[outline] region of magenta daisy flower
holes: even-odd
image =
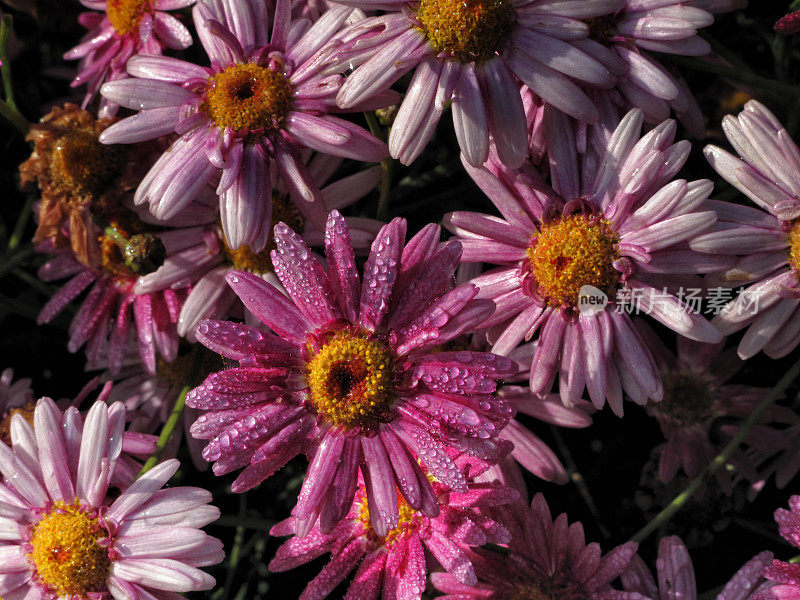
[[[757,593],[756,600],[793,600],[800,597],[800,565],[777,560],[773,560],[771,565],[766,566],[762,572],[763,576],[772,582],[772,586]],[[800,547],[798,543],[800,539],[800,496],[794,495],[789,500],[789,510],[783,509],[776,510],[774,517],[779,526],[779,534],[795,547]]]
[[[514,413],[512,407],[493,396],[497,380],[517,372],[512,360],[488,353],[464,351],[433,352],[440,345],[464,333],[494,311],[491,301],[476,300],[477,289],[470,284],[449,290],[461,254],[458,242],[438,243],[439,229],[431,224],[404,245],[406,221],[397,218],[380,230],[366,263],[363,283],[357,272],[349,232],[342,216],[335,210],[329,216],[325,239],[326,272],[303,241],[283,223],[276,226],[272,264],[289,297],[256,275],[234,270],[226,279],[249,311],[274,332],[224,321],[202,321],[197,329],[197,339],[223,356],[240,362],[240,367],[213,374],[185,397],[187,406],[209,411],[191,427],[194,437],[211,439],[204,453],[219,475],[247,466],[232,486],[237,493],[253,487],[300,452],[313,457],[293,514],[302,538],[319,518],[322,531],[329,532],[350,510],[360,468],[366,483],[372,527],[382,537],[398,525],[398,488],[409,507],[435,517],[435,508],[422,502],[433,491],[417,460],[441,483],[462,494],[467,491],[466,481],[447,453],[449,447],[486,459],[498,458],[509,448],[496,437]]]
[[[300,597],[304,600],[325,598],[358,566],[345,597],[372,600],[380,598],[403,598],[417,600],[421,598],[429,571],[426,550],[457,581],[466,585],[475,585],[477,578],[469,557],[470,547],[488,544],[506,544],[510,542],[509,532],[501,525],[484,514],[488,510],[499,509],[520,498],[516,490],[496,483],[478,483],[470,480],[489,466],[473,460],[470,465],[456,459],[468,483],[466,492],[453,492],[437,481],[432,482],[434,494],[425,498],[424,502],[432,507],[438,504],[438,515],[431,517],[410,507],[398,493],[400,518],[396,527],[383,535],[376,533],[371,524],[367,490],[363,480],[359,480],[355,498],[349,512],[330,533],[323,533],[316,524],[305,538],[295,537],[282,544],[268,567],[273,571],[284,571],[309,562],[324,554],[331,553],[331,560],[315,578],[311,580]],[[275,536],[296,534],[297,520],[291,517],[272,528],[270,533]]]
[[[690,250],[682,243],[708,228],[716,219],[714,212],[697,210],[712,188],[710,181],[670,181],[688,156],[689,142],[672,143],[676,123],[667,120],[639,140],[642,111],[630,111],[615,130],[600,160],[579,159],[573,129],[565,115],[548,107],[545,117],[553,190],[549,189],[530,165],[516,173],[491,160],[483,169],[466,168],[504,217],[458,212],[445,216],[445,224],[463,244],[463,261],[493,263],[501,266],[473,280],[480,290],[479,297],[494,299],[498,310],[481,325],[489,328],[493,352],[506,356],[522,341],[539,332],[538,343],[530,371],[531,392],[548,393],[559,374],[559,392],[566,406],[576,403],[586,387],[595,406],[601,408],[607,399],[615,413],[622,414],[622,391],[639,404],[662,398],[662,382],[651,354],[633,324],[622,300],[627,296],[630,310],[646,313],[673,330],[696,341],[717,343],[722,336],[701,316],[664,288],[666,276],[700,272],[727,263]],[[598,299],[598,307],[581,310],[578,299],[591,294]]]
[[[444,593],[443,600],[470,600],[487,599],[510,600],[518,598],[580,598],[589,600],[625,596],[611,587],[611,582],[620,575],[636,552],[637,543],[631,542],[619,546],[603,557],[598,543],[585,544],[582,524],[578,523],[569,524],[566,515],[562,513],[554,522],[544,497],[538,493],[534,498],[529,511],[523,504],[518,510],[504,511],[509,520],[518,519],[513,526],[505,520],[500,521],[508,527],[512,537],[507,555],[477,549],[469,554],[479,581],[475,586],[460,582],[449,573],[433,573],[431,577],[436,589]]]
[[[199,488],[178,487],[161,490],[180,465],[177,460],[164,461],[112,497],[108,493],[119,462],[122,446],[125,412],[120,404],[95,403],[84,420],[74,408],[62,413],[50,399],[42,398],[36,405],[32,427],[22,416],[14,416],[15,426],[23,432],[10,448],[0,441],[0,499],[4,535],[0,547],[0,594],[8,600],[37,599],[172,598],[174,593],[211,589],[215,580],[198,568],[222,561],[222,543],[198,529],[219,517],[219,511],[208,504],[212,494]]]
[[[800,264],[800,150],[780,123],[770,111],[756,101],[749,101],[738,117],[726,116],[721,125],[741,159],[716,146],[706,146],[705,154],[712,167],[726,180],[758,205],[758,209],[722,202],[709,201],[709,206],[718,212],[719,219],[714,229],[690,243],[693,249],[719,255],[741,255],[736,265],[716,277],[716,282],[730,287],[751,284],[721,311],[712,321],[724,335],[748,328],[738,347],[740,358],[748,359],[762,350],[772,358],[783,357],[796,348],[800,340],[800,286],[797,281]]]
[[[385,89],[410,70],[417,68],[393,125],[389,140],[390,153],[407,165],[420,154],[430,138],[450,99],[456,135],[463,153],[470,164],[479,167],[488,158],[490,136],[502,163],[517,168],[525,159],[527,142],[525,116],[517,77],[551,105],[581,120],[594,121],[599,117],[595,106],[572,79],[590,85],[612,87],[615,79],[608,69],[581,49],[576,40],[586,39],[590,29],[581,19],[602,17],[621,7],[621,0],[557,3],[544,0],[341,0],[345,5],[386,10],[383,16],[368,18],[353,25],[337,38],[331,61],[343,69],[357,66],[338,93],[339,106],[352,107]]]
[[[698,596],[692,560],[683,542],[676,536],[668,536],[660,540],[656,564],[658,583],[654,580],[651,572],[640,557],[635,555],[621,577],[624,590],[652,600],[667,600],[673,598],[684,600],[697,600]],[[762,577],[762,571],[770,562],[773,555],[769,552],[762,552],[754,557],[739,569],[716,596],[716,600],[750,600],[772,585]]]
[[[770,389],[751,386],[726,384],[744,365],[733,350],[724,351],[724,344],[699,344],[682,337],[677,338],[677,356],[668,350],[655,332],[639,320],[637,326],[647,346],[652,352],[661,374],[664,386],[664,396],[661,402],[647,405],[646,411],[656,418],[667,442],[659,448],[659,479],[667,484],[682,467],[690,479],[696,477],[739,429],[733,424],[719,425],[732,419],[742,421],[748,417],[764,399]],[[796,423],[797,418],[792,411],[781,407],[772,407],[745,439],[745,443],[760,450],[786,446],[785,434],[772,426],[777,424]],[[755,464],[744,452],[737,452],[731,458],[739,473],[754,480]],[[723,491],[729,494],[733,488],[731,473],[719,468],[714,475]],[[721,439],[714,444],[709,437],[713,429]]]
[[[81,0],[81,4],[89,9],[104,11],[84,13],[77,20],[89,30],[79,45],[64,54],[66,60],[80,60],[77,74],[70,87],[89,86],[81,107],[86,108],[104,82],[127,78],[126,64],[134,54],[160,55],[164,48],[183,50],[192,44],[191,34],[179,20],[164,11],[184,8],[192,5],[197,0]],[[119,105],[104,98],[100,103],[98,114],[100,118],[111,118],[117,111]]]
[[[198,34],[212,64],[208,68],[166,57],[140,56],[128,62],[128,72],[135,78],[105,84],[101,91],[106,98],[141,112],[106,129],[99,139],[104,143],[131,143],[175,132],[180,136],[144,177],[135,194],[136,204],[149,203],[151,212],[162,220],[178,214],[214,176],[221,174],[218,187],[221,223],[228,246],[235,250],[246,244],[253,252],[261,252],[267,243],[272,221],[273,167],[303,215],[320,229],[325,227],[326,209],[319,187],[298,153],[305,148],[360,161],[378,162],[387,156],[386,145],[362,128],[328,113],[336,110],[335,98],[343,80],[339,75],[321,75],[318,66],[318,51],[339,29],[353,10],[342,6],[328,12],[299,38],[289,33],[298,31],[291,19],[290,0],[277,0],[271,34],[268,39],[266,4],[257,0],[212,2],[203,0],[192,9]],[[382,106],[380,98],[372,108]]]

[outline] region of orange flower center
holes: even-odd
[[[122,167],[124,153],[119,147],[100,144],[97,135],[93,132],[78,129],[61,136],[57,141],[51,154],[50,165],[53,180],[58,182],[60,187],[75,196],[80,196],[102,193],[117,177]]]
[[[244,133],[259,130],[276,130],[281,128],[292,99],[292,88],[284,74],[255,64],[235,64],[210,78],[211,85],[200,109],[208,112],[216,125],[221,128],[230,128],[237,132]]]
[[[789,244],[789,265],[798,273],[800,273],[800,219],[793,224],[788,236]]]
[[[35,566],[38,577],[41,583],[51,589],[60,597],[76,596],[85,600],[89,593],[106,591],[105,583],[111,563],[108,554],[108,550],[99,544],[99,540],[108,535],[96,518],[82,511],[76,499],[73,505],[58,501],[33,528],[29,557]]]
[[[236,250],[231,250],[220,231],[219,235],[224,255],[228,261],[235,269],[247,271],[256,274],[262,274],[274,271],[270,252],[276,248],[273,237],[271,235],[264,250],[258,253],[252,251],[249,246],[243,245]],[[305,221],[296,206],[284,195],[273,193],[272,202],[272,223],[276,224],[282,222],[286,223],[291,229],[298,233],[302,233]]]
[[[543,225],[540,232],[526,252],[531,272],[537,283],[539,294],[552,306],[577,306],[580,289],[586,285],[594,286],[613,299],[619,282],[619,273],[612,264],[620,256],[615,248],[619,238],[605,219],[576,214],[571,216],[565,216],[552,223]]]
[[[484,62],[505,48],[511,33],[515,14],[514,10],[509,0],[421,0],[416,15],[421,29],[436,52],[450,54],[463,62]]]
[[[107,0],[107,14],[110,22],[117,33],[121,36],[132,34],[138,35],[138,30],[143,16],[147,13],[152,13],[153,8],[150,0]]]
[[[1,440],[8,445],[11,445],[11,436],[10,432],[12,419],[14,415],[18,414],[24,418],[29,424],[33,425],[34,412],[36,404],[33,400],[20,407],[9,409],[0,418],[0,440]]]
[[[393,401],[391,376],[392,372],[392,356],[388,347],[383,341],[361,337],[345,331],[339,331],[325,343],[311,360],[308,366],[307,379],[311,402],[318,413],[334,426],[343,425],[347,427],[369,427],[384,419]]]

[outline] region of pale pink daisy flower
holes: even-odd
[[[449,447],[485,459],[499,458],[509,448],[496,437],[514,413],[512,407],[493,396],[498,380],[514,374],[518,368],[511,360],[488,353],[466,351],[434,352],[439,346],[463,334],[494,311],[491,301],[476,300],[477,289],[470,284],[451,290],[451,283],[462,252],[458,242],[439,243],[439,228],[430,224],[405,244],[406,223],[398,217],[379,231],[365,265],[363,284],[358,274],[348,228],[337,210],[329,214],[325,240],[326,271],[300,238],[284,224],[276,225],[272,263],[288,297],[256,275],[234,270],[226,279],[249,311],[272,331],[224,321],[204,321],[197,327],[198,340],[224,357],[240,361],[240,367],[213,374],[186,396],[186,405],[208,411],[192,427],[193,436],[211,440],[204,453],[218,475],[246,466],[232,486],[237,493],[252,488],[300,452],[313,457],[293,514],[297,519],[297,534],[303,538],[319,517],[322,531],[329,532],[350,510],[360,469],[366,482],[372,527],[381,536],[398,526],[398,487],[409,507],[435,517],[435,508],[422,502],[432,489],[417,460],[437,479],[458,493],[466,492],[468,484],[446,451]]]
[[[271,571],[284,571],[312,561],[322,555],[331,553],[331,560],[315,578],[310,581],[301,595],[300,600],[315,600],[325,598],[358,566],[344,598],[374,600],[381,598],[404,598],[408,600],[419,600],[425,588],[429,564],[438,562],[455,580],[467,585],[477,584],[477,578],[468,554],[470,547],[488,544],[508,544],[511,540],[509,532],[500,524],[485,514],[487,510],[499,510],[520,498],[517,491],[494,482],[480,483],[471,480],[487,469],[488,464],[475,460],[465,461],[463,455],[454,459],[468,481],[466,492],[454,492],[436,480],[432,481],[433,491],[423,501],[432,507],[438,504],[438,515],[431,517],[410,507],[398,493],[400,518],[396,527],[383,535],[377,534],[371,524],[365,484],[360,478],[353,503],[348,513],[330,533],[323,533],[317,524],[305,538],[294,537],[283,544],[269,564]],[[294,516],[272,527],[272,536],[295,535],[297,526]],[[425,558],[429,554],[435,561]]]
[[[192,45],[192,37],[189,31],[178,19],[164,11],[184,8],[192,5],[197,0],[81,0],[81,4],[87,8],[103,12],[81,13],[78,20],[88,31],[79,45],[64,54],[66,60],[80,60],[77,77],[71,82],[71,87],[88,86],[82,105],[84,109],[94,97],[104,82],[127,78],[126,64],[134,54],[160,55],[165,47],[179,51]],[[114,116],[119,108],[118,104],[103,97],[98,110],[99,118],[109,118]]]
[[[626,594],[612,587],[610,583],[620,575],[636,552],[637,544],[633,542],[625,543],[603,556],[598,543],[586,544],[582,525],[578,523],[568,524],[567,514],[561,514],[554,521],[543,495],[536,494],[528,511],[527,506],[519,504],[512,510],[500,509],[497,514],[506,516],[501,521],[512,534],[508,555],[479,549],[470,552],[471,560],[478,578],[477,586],[460,582],[449,573],[433,573],[431,579],[437,590],[444,593],[443,600],[472,600],[487,599],[510,600],[520,598],[580,598],[588,600],[598,600],[606,598],[625,598]]]
[[[738,431],[738,427],[731,419],[743,421],[757,408],[770,389],[726,383],[737,374],[744,364],[736,355],[735,349],[724,350],[724,342],[717,344],[702,344],[677,336],[677,356],[667,348],[656,333],[640,320],[636,320],[639,331],[654,357],[664,385],[664,396],[661,402],[646,405],[647,412],[657,420],[666,441],[659,449],[659,479],[664,483],[669,482],[682,468],[689,478],[696,478]],[[786,447],[787,439],[775,424],[797,423],[797,418],[791,410],[775,406],[766,413],[743,442],[759,450]],[[737,467],[736,472],[750,479],[757,479],[753,458],[743,451],[736,451],[729,460]],[[729,494],[733,491],[732,474],[725,469],[717,469],[715,476],[724,493]],[[712,433],[721,440],[712,443]]]
[[[740,255],[739,261],[734,266],[715,277],[713,283],[729,286],[749,285],[713,319],[714,325],[725,335],[747,328],[738,348],[739,356],[746,360],[761,351],[774,359],[786,356],[800,344],[800,285],[797,280],[800,267],[800,229],[797,224],[800,217],[800,150],[774,115],[758,101],[749,101],[737,118],[729,114],[723,119],[722,128],[741,159],[716,146],[707,146],[704,151],[712,167],[726,180],[759,206],[754,208],[723,202],[710,201],[708,206],[717,212],[719,219],[712,231],[691,242],[692,249],[719,255]]]
[[[231,288],[225,282],[226,275],[233,270],[244,270],[260,276],[270,283],[279,287],[280,283],[273,271],[269,253],[275,247],[271,240],[262,252],[253,252],[246,244],[234,251],[226,243],[218,221],[216,206],[207,206],[209,224],[200,235],[192,231],[189,243],[181,251],[169,256],[159,270],[138,279],[134,288],[137,293],[151,293],[162,289],[192,286],[178,318],[177,329],[179,335],[194,342],[196,325],[203,319],[233,317],[251,323],[256,321],[246,311]],[[344,208],[358,201],[370,192],[380,180],[380,167],[369,168],[349,176],[330,181],[343,159],[322,154],[317,154],[306,163],[308,171],[320,185],[326,184],[320,190],[326,204],[331,210]],[[311,246],[323,246],[325,234],[302,216],[279,179],[274,186],[272,194],[273,221],[286,223]],[[356,252],[362,254],[367,252],[382,223],[368,218],[346,217]],[[198,209],[198,219],[200,215],[199,202],[194,202]]]
[[[308,171],[299,153],[306,148],[358,161],[377,162],[388,156],[385,144],[357,125],[329,114],[336,109],[335,98],[344,78],[338,75],[322,75],[319,71],[319,49],[337,33],[353,9],[338,6],[302,33],[304,20],[292,21],[290,0],[278,0],[269,37],[266,3],[259,0],[202,0],[192,9],[197,31],[212,64],[209,68],[166,57],[138,56],[128,62],[128,72],[135,77],[103,85],[101,92],[108,99],[141,112],[104,130],[99,140],[104,143],[132,143],[175,132],[179,137],[144,177],[134,196],[136,204],[149,203],[153,215],[163,220],[180,213],[208,182],[221,174],[217,188],[222,228],[229,247],[235,250],[246,244],[254,253],[265,249],[272,221],[272,164],[304,217],[321,230],[325,228],[326,208],[318,184]],[[370,105],[355,107],[353,111],[388,105],[385,94]]]
[[[219,517],[219,510],[208,505],[212,494],[199,488],[180,487],[161,489],[180,466],[176,459],[161,463],[113,496],[108,496],[122,453],[125,412],[121,405],[96,402],[83,420],[75,407],[62,413],[51,399],[43,398],[36,405],[32,425],[19,415],[14,418],[12,449],[0,442],[0,499],[4,535],[0,547],[0,592],[5,600],[105,599],[151,598],[178,599],[178,593],[212,588],[215,580],[198,568],[218,563],[224,556],[221,543],[198,529]]]
[[[647,122],[659,123],[668,118],[672,109],[693,135],[700,137],[705,131],[701,110],[682,78],[662,65],[650,52],[688,56],[703,56],[712,52],[707,41],[697,35],[698,30],[714,23],[713,13],[734,9],[734,2],[701,2],[690,0],[625,0],[622,8],[613,13],[586,21],[590,29],[590,38],[575,42],[582,50],[601,63],[617,77],[612,96],[627,109],[635,107],[642,109]]]
[[[773,585],[767,589],[760,590],[756,596],[756,600],[795,600],[800,597],[800,565],[777,560],[773,560],[771,564],[765,567],[761,574]],[[800,496],[795,495],[789,498],[789,510],[783,509],[776,510],[774,517],[779,526],[779,534],[795,547],[800,547]]]
[[[588,38],[590,28],[582,19],[602,17],[620,8],[625,0],[594,0],[590,2],[552,2],[548,0],[340,0],[355,7],[383,9],[387,14],[359,21],[336,38],[332,45],[329,69],[356,67],[338,93],[339,106],[352,107],[385,89],[410,70],[417,69],[393,125],[389,140],[390,153],[406,165],[413,161],[423,150],[450,100],[455,130],[463,155],[472,166],[479,166],[487,160],[491,138],[502,163],[517,168],[525,159],[527,142],[525,113],[516,77],[520,79],[545,101],[576,118],[594,122],[599,114],[590,99],[573,80],[595,86],[612,87],[615,79],[608,69],[581,49],[576,41]]]
[[[497,311],[480,326],[488,327],[493,352],[504,356],[538,331],[538,343],[530,371],[531,392],[548,393],[559,375],[559,392],[566,406],[574,404],[587,388],[593,404],[600,409],[607,399],[615,413],[622,415],[623,389],[636,404],[660,399],[664,390],[653,358],[624,307],[627,293],[629,309],[648,314],[671,329],[697,341],[717,343],[722,337],[702,316],[666,290],[667,276],[690,274],[719,268],[728,262],[687,249],[685,242],[708,228],[717,219],[714,212],[697,210],[712,188],[710,181],[671,181],[688,156],[689,142],[673,142],[676,124],[667,120],[639,140],[643,113],[636,109],[627,114],[613,133],[599,160],[582,160],[577,152],[573,128],[566,115],[547,107],[545,117],[553,189],[549,189],[531,165],[513,172],[494,160],[481,169],[466,168],[504,217],[458,212],[445,216],[445,225],[456,234],[464,249],[462,260],[502,265],[473,280],[480,290],[479,297],[495,300]],[[579,308],[579,299],[593,294],[599,304]]]
[[[670,600],[676,598],[683,600],[697,600],[698,596],[692,560],[683,542],[676,536],[668,536],[660,540],[656,564],[657,574],[657,582],[653,577],[649,569],[639,556],[635,555],[620,577],[625,590],[651,600]],[[762,571],[770,562],[773,554],[765,551],[756,555],[736,572],[716,596],[716,600],[750,600],[772,585],[762,576]]]

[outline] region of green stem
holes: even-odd
[[[0,116],[4,117],[7,121],[19,131],[23,136],[27,134],[29,129],[29,123],[19,111],[3,100],[0,100]]]
[[[154,467],[159,461],[165,449],[171,440],[181,421],[183,413],[185,409],[185,396],[195,385],[203,360],[203,352],[196,351],[189,373],[186,384],[182,389],[170,415],[165,424],[157,441],[155,450],[145,463],[139,475],[139,477]]]
[[[32,207],[36,197],[32,194],[28,196],[20,214],[16,222],[7,246],[9,251],[14,251],[20,244],[26,226],[32,211]]]
[[[551,431],[556,442],[557,447],[567,463],[567,470],[571,482],[575,484],[582,498],[605,540],[610,538],[610,532],[602,523],[599,512],[588,487],[573,458],[568,446],[564,441],[556,426],[550,425]]]
[[[13,17],[9,14],[5,14],[0,21],[0,60],[2,63],[0,66],[0,75],[2,75],[5,100],[12,109],[18,110],[14,98],[9,53],[9,47],[13,30]]]
[[[385,221],[388,215],[390,200],[392,171],[393,161],[390,156],[381,162],[381,186],[376,218],[380,221]],[[370,130],[373,135],[379,139],[384,140],[384,133],[374,113],[370,112],[364,114]]]
[[[8,273],[21,264],[24,260],[33,255],[35,251],[31,246],[23,249],[16,253],[6,258],[4,258],[0,267],[0,279]]]
[[[234,575],[238,566],[239,561],[244,540],[244,536],[246,528],[240,524],[236,529],[233,545],[230,553],[223,596],[224,599],[228,599],[234,579]],[[243,520],[246,516],[247,509],[246,494],[239,494],[239,521]]]
[[[763,415],[786,390],[800,374],[800,360],[798,360],[784,375],[739,429],[737,433],[725,447],[688,486],[684,491],[677,496],[655,517],[634,535],[631,540],[640,543],[661,526],[667,523],[699,489],[706,477],[711,475],[728,462],[731,456],[740,446]]]
[[[760,76],[748,70],[746,71],[682,56],[670,56],[669,61],[679,66],[717,75],[759,88],[762,93],[768,94],[777,100],[792,104],[796,103],[800,91],[798,87]]]
[[[52,287],[26,271],[22,268],[16,268],[11,271],[11,274],[18,278],[32,288],[36,289],[46,297],[49,298],[54,295],[55,291]]]

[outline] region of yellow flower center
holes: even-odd
[[[524,582],[516,585],[511,594],[509,600],[556,600],[559,596],[554,585],[549,583],[541,584],[534,582]]]
[[[371,524],[366,494],[362,488],[359,492],[360,497],[358,518],[368,533],[369,537],[374,541],[388,547],[411,532],[416,525],[418,525],[422,517],[417,511],[410,507],[398,490],[398,507],[399,517],[398,524],[395,528],[388,532],[386,536],[382,538],[375,533]]]
[[[702,424],[713,415],[714,394],[710,382],[698,373],[690,371],[663,374],[664,395],[661,402],[650,404],[651,409],[684,424]]]
[[[77,502],[71,504],[57,502],[34,527],[31,542],[32,549],[29,555],[36,568],[38,579],[60,597],[75,596],[85,599],[89,593],[106,591],[105,583],[111,562],[108,555],[108,550],[97,542],[108,535],[97,519],[82,511]]]
[[[117,33],[121,36],[132,34],[138,35],[138,31],[141,20],[145,13],[151,13],[153,10],[151,0],[107,0],[107,14],[110,22]]]
[[[268,273],[274,271],[271,259],[271,251],[276,248],[273,237],[271,236],[264,250],[258,253],[253,252],[249,246],[243,244],[238,250],[231,250],[220,231],[219,237],[222,244],[222,250],[229,263],[236,269],[258,274]],[[305,222],[299,211],[287,196],[273,193],[272,208],[272,224],[283,222],[296,232],[302,234]]]
[[[359,336],[345,331],[339,331],[324,343],[308,365],[307,379],[311,402],[317,411],[326,421],[335,426],[359,427],[366,428],[385,418],[393,400],[392,387],[392,355],[387,345],[382,341]]]
[[[235,64],[210,78],[210,85],[200,109],[208,112],[216,125],[221,128],[230,128],[237,132],[243,133],[259,130],[276,130],[281,128],[284,119],[289,110],[292,97],[292,88],[284,74],[255,64]]]
[[[515,13],[510,0],[421,0],[416,15],[422,31],[426,36],[429,43],[437,53],[449,53],[464,62],[484,62],[504,49],[511,34]]]
[[[595,286],[613,299],[619,282],[619,273],[612,264],[619,256],[616,247],[618,237],[605,219],[576,214],[571,216],[565,216],[552,223],[543,225],[541,231],[526,252],[531,272],[538,285],[538,293],[552,306],[577,306],[580,289],[585,285]]]
[[[789,265],[798,273],[800,273],[800,220],[794,222],[788,236],[789,244]]]
[[[11,446],[11,436],[10,432],[12,419],[14,415],[19,414],[29,423],[33,425],[34,412],[36,404],[33,400],[20,407],[10,409],[4,412],[0,418],[0,440]]]
[[[60,188],[75,196],[82,196],[102,193],[118,176],[123,165],[124,152],[120,147],[100,144],[96,132],[78,129],[61,136],[57,141],[51,154],[50,167],[53,180],[57,182]]]

